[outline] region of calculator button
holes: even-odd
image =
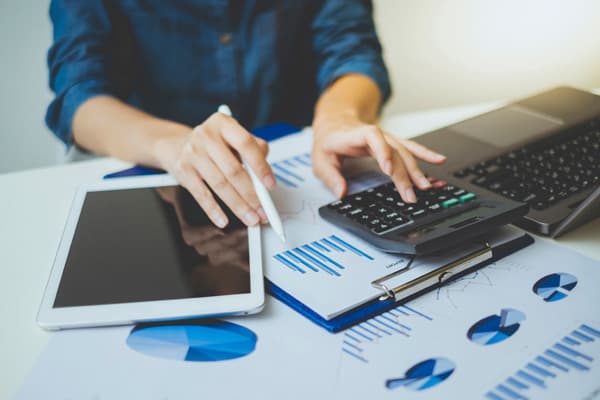
[[[451,198],[453,199],[449,199],[443,202],[442,205],[443,208],[449,208],[459,203],[459,200],[455,198]]]
[[[460,202],[464,202],[462,203],[475,199],[476,197],[476,195],[472,193],[467,193],[459,197]]]

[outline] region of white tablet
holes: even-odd
[[[38,325],[48,329],[123,324],[200,317],[247,314],[259,311],[264,304],[264,290],[259,227],[247,228],[224,206],[231,223],[223,230],[216,228],[188,192],[167,175],[145,177],[125,178],[104,181],[80,188],[75,197],[58,250],[37,318]]]

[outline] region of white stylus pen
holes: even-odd
[[[285,236],[282,222],[275,206],[270,196],[268,191],[261,181],[255,174],[249,165],[245,164],[254,186],[257,196],[266,214],[271,226],[285,244]],[[230,109],[227,105],[223,104],[218,107],[218,112],[219,112],[228,116],[233,116]]]

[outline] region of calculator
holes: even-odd
[[[523,203],[496,199],[450,184],[425,190],[414,188],[417,199],[416,203],[407,203],[402,200],[393,182],[389,182],[349,195],[319,208],[319,213],[322,218],[368,242],[375,247],[385,252],[411,254],[427,254],[446,249],[475,238],[492,229],[509,223],[527,214],[528,206]]]

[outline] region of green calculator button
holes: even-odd
[[[463,203],[474,199],[477,196],[473,193],[468,193],[459,197],[460,202],[464,202]]]
[[[459,200],[455,198],[451,198],[443,202],[442,205],[445,208],[449,208],[459,203]]]

